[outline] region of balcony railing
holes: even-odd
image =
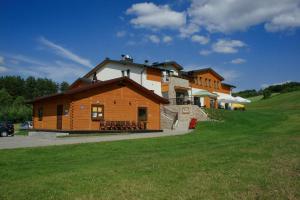
[[[173,98],[169,99],[170,104],[175,105],[189,105],[193,104],[193,97],[184,97],[180,98]]]

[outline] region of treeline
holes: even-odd
[[[263,98],[267,98],[271,96],[272,93],[283,93],[295,91],[300,90],[300,82],[288,82],[283,84],[273,85],[269,86],[263,89],[257,90],[254,89],[250,90],[246,90],[235,93],[232,94],[235,96],[240,96],[246,98],[262,95],[263,95]]]
[[[35,78],[31,76],[25,79],[19,76],[6,76],[4,77],[0,77],[0,121],[5,120],[16,122],[20,122],[28,120],[31,120],[32,113],[32,109],[31,105],[27,104],[26,105],[26,101],[31,100],[37,97],[51,94],[64,91],[68,89],[69,85],[67,82],[57,83],[49,79],[45,78]]]

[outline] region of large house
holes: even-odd
[[[231,92],[234,86],[224,83],[224,78],[214,70],[210,68],[188,71],[184,71],[182,66],[173,61],[149,64],[146,60],[144,64],[134,62],[132,58],[128,56],[122,56],[122,60],[112,60],[107,58],[82,77],[75,81],[66,92],[38,98],[32,101],[33,107],[33,116],[34,128],[40,130],[59,130],[70,131],[116,129],[127,129],[134,130],[138,129],[157,130],[168,128],[186,128],[191,118],[196,118],[199,120],[207,120],[207,115],[200,107],[213,108],[229,108],[231,103],[223,99],[231,99]]]
[[[169,100],[171,104],[182,105],[191,103],[203,107],[211,108],[224,107],[225,105],[217,101],[218,99],[223,99],[231,96],[232,89],[236,87],[234,86],[223,82],[224,78],[214,70],[210,68],[188,71],[183,71],[183,67],[174,61],[158,63],[148,64],[147,61],[143,64],[138,63],[134,63],[132,58],[123,56],[122,60],[116,60],[106,59],[81,78],[80,78],[72,84],[71,88],[77,87],[82,84],[94,81],[104,81],[120,77],[127,77],[140,84],[140,85]],[[226,107],[230,107],[226,103]]]

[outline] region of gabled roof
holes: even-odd
[[[77,80],[72,83],[69,87],[71,89],[72,89],[74,85],[80,82],[82,82],[88,84],[92,83],[92,80],[87,78],[78,78]]]
[[[220,78],[221,81],[225,80],[224,79],[223,77],[211,68],[205,68],[197,70],[193,70],[186,72],[190,75],[191,75],[195,73],[199,73],[201,74],[206,72],[210,72],[219,78]]]
[[[174,61],[168,61],[166,62],[154,63],[151,65],[155,67],[159,66],[163,66],[172,65],[179,70],[182,70],[183,68],[181,65]]]
[[[127,65],[131,65],[139,67],[143,67],[152,68],[159,69],[157,68],[152,65],[151,65],[136,63],[124,60],[112,60],[107,58],[107,59],[104,60],[91,70],[85,75],[84,74],[83,78],[87,78],[91,76],[101,68],[108,63],[112,63],[121,64],[125,66]]]
[[[77,88],[68,90],[66,92],[60,93],[55,94],[42,97],[39,97],[28,103],[32,103],[51,98],[61,96],[67,96],[90,90],[97,88],[103,87],[103,88],[110,85],[114,85],[114,84],[131,86],[138,90],[144,95],[163,104],[166,104],[170,102],[166,99],[158,95],[144,87],[132,80],[127,77],[119,77],[121,78],[117,78],[105,81],[98,82]]]
[[[236,88],[236,86],[229,84],[225,83],[221,83],[222,85],[232,88]]]

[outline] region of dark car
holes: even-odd
[[[0,122],[0,137],[2,137],[13,136],[14,134],[14,127],[13,123],[9,122]]]

